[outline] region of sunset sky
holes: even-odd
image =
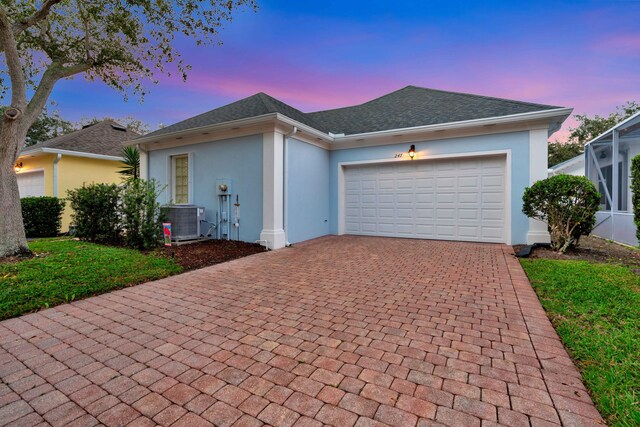
[[[73,120],[91,116],[134,116],[156,128],[160,123],[169,124],[262,91],[306,112],[360,103],[410,84],[439,89],[464,92],[572,107],[575,113],[606,114],[628,100],[640,100],[640,1],[544,1],[518,2],[397,0],[329,1],[258,0],[260,7],[257,12],[246,11],[222,32],[223,46],[196,47],[189,41],[180,41],[181,52],[193,68],[186,83],[179,78],[161,78],[141,104],[134,98],[125,103],[120,94],[99,83],[87,83],[80,78],[60,83],[52,97],[63,117]],[[569,120],[563,130],[550,139],[564,139]]]

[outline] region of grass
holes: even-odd
[[[40,256],[14,263],[0,264],[0,319],[5,319],[40,309],[102,293],[179,273],[182,269],[171,260],[154,255],[146,255],[134,250],[99,245],[67,239],[42,239],[30,243],[30,249]]]
[[[625,266],[574,261],[539,259],[522,259],[521,262],[539,298],[565,345],[576,362],[600,412],[611,426],[640,426],[640,277]]]

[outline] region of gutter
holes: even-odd
[[[375,137],[393,136],[399,134],[412,134],[424,132],[451,130],[475,127],[514,123],[522,121],[548,119],[555,117],[569,116],[572,112],[573,108],[559,108],[547,110],[493,117],[412,127],[346,135],[340,134],[326,133],[288,117],[279,113],[272,113],[188,129],[160,135],[150,135],[124,142],[123,146],[133,146],[148,143],[152,143],[202,134],[211,133],[224,129],[278,122],[297,128],[298,132],[302,132],[323,141],[328,142],[330,151],[333,145],[338,145],[342,142],[348,142],[354,140]],[[553,127],[549,126],[549,132],[553,133],[557,126]]]
[[[54,158],[53,167],[53,195],[54,197],[58,197],[58,164],[62,157],[62,154],[57,154],[55,160]]]
[[[512,123],[527,120],[533,120],[551,118],[559,116],[569,116],[573,110],[572,108],[559,108],[555,109],[524,113],[522,113],[504,116],[492,117],[445,123],[387,130],[345,135],[335,135],[335,141],[338,142],[369,137],[384,136],[392,136],[400,134],[409,134],[427,131],[437,131],[458,129],[479,126],[486,126]]]
[[[83,152],[75,151],[71,150],[57,149],[44,147],[32,150],[28,150],[20,153],[18,157],[22,157],[30,155],[47,154],[69,155],[79,157],[98,159],[105,160],[122,161],[123,157]]]

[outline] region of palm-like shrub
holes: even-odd
[[[595,224],[595,213],[599,210],[600,195],[591,181],[585,177],[560,174],[538,181],[531,187],[526,188],[523,197],[523,213],[529,217],[546,222],[551,236],[551,243],[552,249],[563,253],[569,248],[578,244],[581,235],[588,235],[592,230]]]
[[[138,149],[130,146],[122,147],[122,156],[124,165],[122,169],[117,172],[124,176],[124,179],[136,179],[140,177],[140,154]]]

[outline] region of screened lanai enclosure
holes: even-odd
[[[605,238],[631,245],[639,245],[636,236],[636,227],[633,220],[632,194],[630,186],[631,182],[631,159],[640,153],[640,112],[617,125],[588,143],[585,147],[585,174],[596,186],[601,195],[600,210],[597,214],[597,224],[592,234]]]

